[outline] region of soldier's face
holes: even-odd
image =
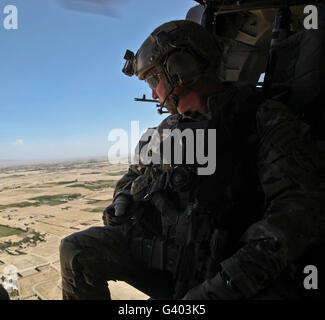
[[[195,111],[202,113],[207,113],[207,107],[203,104],[199,95],[196,92],[192,91],[188,94],[180,99],[177,109],[178,113],[182,114],[188,111],[194,112]],[[147,78],[149,81],[147,81],[150,86],[152,90],[152,99],[158,99],[160,103],[163,103],[168,93],[165,87],[164,83],[155,70],[152,70],[149,74]],[[173,94],[178,95],[185,89],[180,87],[176,87],[173,92]],[[165,107],[168,106],[168,99],[164,104]],[[168,112],[172,114],[175,113],[171,110]],[[151,77],[155,77],[154,82],[153,79],[149,79]]]
[[[152,98],[154,99],[158,99],[161,104],[167,96],[167,91],[162,80],[160,78],[157,87],[154,89],[152,89]],[[165,103],[165,106],[169,105],[168,104],[168,99]]]
[[[185,96],[181,98],[177,106],[177,110],[179,114],[183,114],[188,111],[192,112],[207,113],[208,111],[206,105],[203,103],[199,94],[193,91],[191,91]],[[153,99],[159,99],[159,102],[162,103],[167,95],[167,91],[162,80],[160,80],[156,88],[157,89],[152,89],[152,95]],[[173,92],[173,94],[178,95],[185,89],[180,87],[176,87]],[[170,114],[174,114],[173,110],[168,110]],[[164,106],[168,106],[168,99],[164,105]]]

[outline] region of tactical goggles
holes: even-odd
[[[158,71],[155,71],[151,74],[145,79],[145,82],[147,82],[149,86],[152,90],[155,90],[158,85],[160,80],[159,73]]]

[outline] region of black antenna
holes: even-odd
[[[159,102],[159,100],[150,99],[146,99],[146,95],[144,93],[142,98],[134,98],[135,101],[142,102],[150,102],[157,103],[156,107],[158,108],[157,113],[158,111],[158,114],[168,113],[168,111],[163,111],[163,107]]]
[[[159,103],[159,100],[150,99],[146,99],[146,95],[144,93],[142,98],[134,98],[135,101],[142,102],[148,102]]]

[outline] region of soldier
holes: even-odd
[[[9,294],[8,293],[5,288],[4,288],[2,284],[0,284],[0,300],[10,300]]]
[[[157,28],[143,43],[135,56],[128,50],[125,72],[147,82],[152,90],[152,95],[170,114],[157,128],[159,140],[144,138],[138,144],[139,163],[131,165],[128,172],[117,183],[112,204],[103,213],[104,226],[91,228],[71,235],[62,240],[60,250],[63,299],[110,299],[107,280],[124,280],[155,299],[293,299],[302,297],[303,290],[299,275],[307,254],[325,241],[324,192],[321,183],[319,154],[309,135],[308,126],[297,119],[286,106],[272,100],[260,101],[253,88],[223,83],[217,77],[222,67],[223,42],[198,24],[190,21],[172,21]],[[164,129],[199,129],[207,130],[214,129],[216,133],[215,147],[217,156],[214,173],[207,175],[198,175],[199,164],[149,163],[145,160],[159,149],[165,138]]]

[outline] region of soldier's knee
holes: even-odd
[[[74,272],[78,265],[77,260],[77,256],[82,252],[82,248],[79,247],[74,235],[71,235],[61,240],[60,247],[59,246],[60,258],[61,270],[62,274],[67,273],[74,273]]]
[[[77,232],[72,234],[62,239],[60,245],[59,249],[60,255],[61,269],[73,271],[77,266],[80,262],[78,258],[81,253],[88,254],[89,247],[93,247],[95,251],[98,246],[100,242],[101,233],[101,229],[97,227],[91,227],[87,229],[79,232]]]

